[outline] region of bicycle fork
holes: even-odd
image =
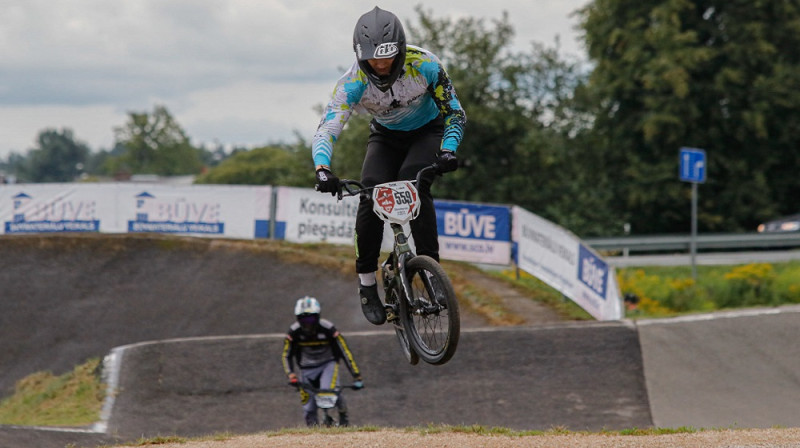
[[[388,296],[393,289],[404,294],[398,294],[397,300],[406,300],[411,307],[413,298],[410,283],[406,275],[406,264],[409,259],[414,257],[405,234],[401,225],[394,223],[390,224],[394,234],[394,240],[393,251],[389,258],[383,264],[385,295]],[[387,306],[387,320],[395,320],[398,316],[398,302]],[[398,286],[395,282],[400,282]]]

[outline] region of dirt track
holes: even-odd
[[[337,267],[323,267],[294,263],[290,257],[236,242],[142,237],[31,237],[3,237],[0,246],[0,285],[4,292],[0,299],[4,312],[0,314],[0,391],[7,392],[16,380],[34,371],[48,370],[61,374],[89,357],[103,356],[114,347],[146,341],[202,336],[247,335],[284,332],[294,299],[307,293],[330,300],[325,313],[350,334],[376,329],[362,319],[353,295],[355,282],[349,276],[337,274]],[[650,396],[657,398],[653,405],[664,421],[681,422],[680,409],[685,400],[696,399],[690,419],[707,418],[736,426],[738,416],[754,417],[745,407],[735,405],[727,415],[714,410],[716,406],[732,403],[754,405],[766,423],[785,417],[785,425],[796,426],[798,370],[796,312],[779,325],[760,318],[739,324],[734,318],[713,323],[642,326],[648,347]],[[456,434],[426,435],[374,432],[337,435],[253,436],[210,444],[183,444],[178,446],[226,448],[276,446],[482,446],[800,446],[798,429],[733,431],[649,437],[571,436],[499,437]],[[109,445],[121,439],[100,434],[0,427],[0,448],[59,448],[71,444],[80,447]],[[504,374],[487,361],[469,360],[470,348],[462,348],[451,367],[460,374],[479,364],[488,373]],[[568,361],[576,355],[569,350],[548,351],[539,347],[528,350],[544,357],[530,366],[548,367],[555,360]],[[686,363],[683,380],[670,383],[676,363]],[[571,392],[554,383],[541,383],[552,385],[554,398],[569,398]],[[466,328],[482,326],[481,317],[465,315]],[[580,383],[580,369],[572,367],[564,378]],[[703,400],[701,392],[717,386],[721,389]],[[449,411],[432,409],[435,415],[458,415]],[[543,370],[531,375],[560,378]],[[204,395],[178,394],[177,398],[200,398]],[[554,405],[563,412],[570,406]],[[768,342],[777,336],[781,344]],[[499,415],[489,407],[487,415]],[[668,384],[669,392],[657,388]],[[746,385],[761,385],[756,391]],[[194,359],[191,351],[184,359]],[[466,367],[457,364],[462,357]],[[499,400],[491,393],[486,398]],[[373,373],[373,382],[381,376]]]
[[[362,318],[355,295],[355,277],[341,274],[352,270],[352,259],[327,261],[318,266],[296,262],[290,251],[276,249],[267,241],[218,240],[144,235],[7,235],[0,237],[0,371],[0,397],[9,395],[16,381],[31,373],[45,370],[61,375],[89,358],[105,356],[114,347],[146,341],[187,337],[283,333],[292,320],[291,309],[297,297],[313,294],[327,304],[323,313],[345,332],[370,331],[376,329]],[[60,432],[0,426],[0,448],[61,447],[70,443],[80,446],[93,446],[115,440],[104,435],[79,432]],[[558,320],[558,316],[548,310],[534,307],[531,316],[539,321]],[[461,316],[465,327],[485,325],[484,319],[467,311]]]

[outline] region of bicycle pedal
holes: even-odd
[[[398,318],[398,317],[394,310],[394,307],[387,305],[386,307],[385,305],[385,310],[387,318],[387,321],[392,322]]]

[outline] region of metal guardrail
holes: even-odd
[[[800,231],[791,233],[751,233],[729,234],[698,234],[696,240],[696,250],[739,250],[800,247]],[[596,250],[603,250],[637,252],[689,251],[691,243],[691,235],[654,235],[650,236],[635,236],[592,238],[582,240]]]

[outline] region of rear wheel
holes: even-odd
[[[410,304],[403,300],[400,301],[400,317],[413,351],[417,353],[421,359],[430,364],[440,365],[449,361],[455,353],[460,335],[460,317],[458,303],[451,283],[443,268],[433,259],[427,256],[416,256],[406,263],[406,271],[413,296]]]

